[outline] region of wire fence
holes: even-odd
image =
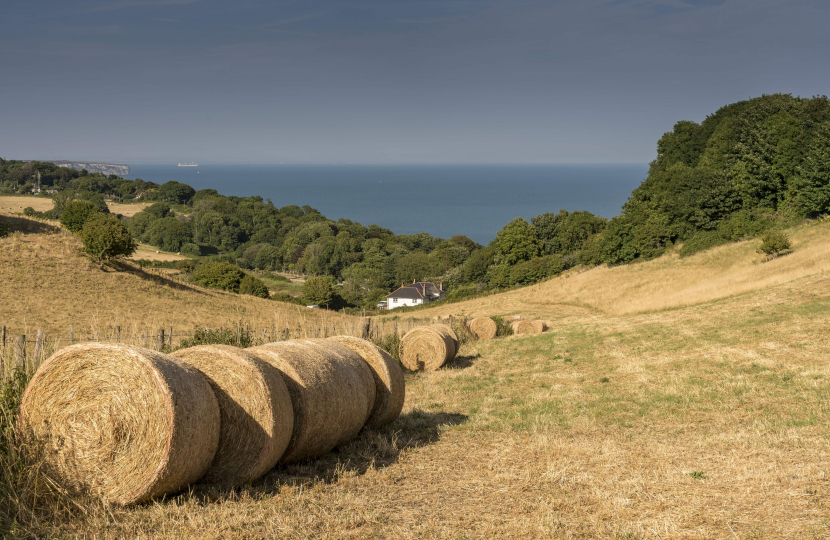
[[[51,334],[39,328],[32,333],[16,331],[6,326],[0,326],[0,376],[6,378],[17,369],[22,369],[31,375],[46,359],[57,351],[69,345],[92,342],[119,343],[165,352],[176,350],[186,341],[194,342],[199,332],[212,329],[199,328],[187,330],[171,326],[149,330],[123,329],[118,325],[107,327],[101,330],[80,327],[72,324],[64,332]],[[299,321],[294,325],[287,325],[253,328],[249,325],[240,323],[220,329],[227,342],[238,346],[250,346],[292,339],[323,338],[341,335],[348,335],[379,342],[392,335],[402,336],[413,328],[439,322],[436,318],[376,319],[357,317],[326,322],[322,320],[313,322]],[[450,317],[439,321],[449,324],[466,323],[466,319],[454,319]]]

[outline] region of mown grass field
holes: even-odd
[[[225,492],[199,485],[175,497],[128,509],[93,510],[86,516],[41,525],[40,535],[86,538],[437,538],[722,539],[830,538],[830,439],[830,332],[830,275],[826,256],[830,230],[822,225],[791,231],[796,251],[776,260],[763,263],[751,241],[727,246],[684,260],[671,255],[650,263],[611,269],[599,268],[503,295],[418,312],[423,314],[525,314],[553,320],[553,327],[544,334],[465,344],[452,364],[436,372],[407,375],[407,397],[402,416],[386,429],[366,431],[356,440],[321,459],[278,469],[244,489]]]
[[[27,196],[0,196],[0,213],[6,213],[11,214],[18,213],[22,213],[24,208],[31,207],[37,211],[43,212],[53,209],[53,203],[51,199],[47,197]],[[127,217],[131,217],[151,204],[147,202],[125,203],[119,203],[109,202],[108,206],[111,212],[115,214],[120,214]]]

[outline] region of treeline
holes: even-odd
[[[175,182],[160,184],[59,168],[53,165],[0,160],[0,184],[22,192],[39,170],[42,184],[57,188],[50,217],[59,217],[68,200],[83,199],[106,208],[103,198],[158,201],[125,222],[133,236],[162,250],[179,252],[195,259],[188,271],[196,274],[200,263],[223,261],[246,270],[290,271],[328,278],[313,282],[326,290],[324,297],[341,306],[371,307],[402,282],[421,280],[443,282],[450,298],[459,298],[487,290],[537,282],[576,265],[617,264],[656,257],[682,242],[681,256],[797,220],[826,213],[830,205],[830,101],[824,96],[807,99],[778,94],[727,105],[699,124],[683,120],[661,138],[647,177],[625,204],[620,215],[608,220],[584,211],[541,214],[528,221],[518,217],[506,225],[486,248],[462,235],[443,240],[424,233],[398,236],[388,229],[343,219],[332,221],[310,206],[278,206],[260,197],[233,197]]]

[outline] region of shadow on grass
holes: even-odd
[[[224,490],[205,484],[193,486],[190,496],[206,503],[238,498],[243,493],[253,497],[277,493],[284,486],[306,486],[336,483],[341,476],[362,475],[371,469],[380,469],[396,463],[403,452],[433,444],[439,440],[444,428],[462,424],[468,420],[466,415],[455,413],[431,413],[416,409],[402,415],[392,424],[380,429],[364,429],[356,439],[316,459],[276,467],[262,478],[247,486],[231,490]]]
[[[457,356],[445,365],[444,369],[456,370],[468,368],[472,366],[476,360],[481,359],[481,354],[477,354],[473,355]]]
[[[161,274],[157,274],[151,273],[140,267],[132,263],[123,261],[114,261],[110,266],[116,271],[126,272],[146,281],[150,281],[156,284],[166,286],[176,290],[191,292],[204,295],[205,292],[176,280],[168,278]]]
[[[58,227],[45,221],[23,217],[15,217],[7,215],[0,215],[0,223],[4,223],[9,225],[9,233],[20,232],[26,234],[38,234],[55,233],[60,231],[60,227]]]

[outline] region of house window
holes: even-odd
[[[393,303],[397,303],[398,301],[398,299],[397,298],[393,298],[392,301]]]

